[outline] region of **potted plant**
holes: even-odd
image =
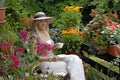
[[[118,17],[117,13],[113,13],[111,12],[105,13],[104,10],[100,10],[102,11],[92,11],[93,20],[89,22],[90,23],[86,25],[88,26],[85,28],[87,28],[85,32],[85,38],[88,42],[90,46],[95,48],[98,52],[99,53],[109,53],[111,55],[116,56],[120,54],[118,53],[120,53],[118,49],[113,50],[113,47],[110,46],[113,45],[111,46],[115,45],[118,45],[120,42],[120,37],[117,35],[120,35],[120,31],[119,30],[120,28],[119,19],[117,19]],[[100,27],[99,27],[95,25],[100,25]],[[119,48],[117,47],[115,46],[115,48]]]
[[[74,35],[68,34],[64,35],[63,35],[61,39],[64,44],[63,49],[62,47],[61,53],[64,52],[66,54],[74,54],[80,56],[78,57],[82,57],[82,55],[80,53],[81,46],[83,43],[83,38],[82,37],[78,35],[76,35],[72,34]]]
[[[114,33],[115,38],[114,39],[115,43],[109,46],[108,47],[108,53],[114,56],[120,55],[120,29],[117,29],[115,35]]]
[[[6,0],[0,0],[0,24],[6,23],[5,22],[5,12],[6,8],[4,7],[5,1]]]

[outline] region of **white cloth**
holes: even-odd
[[[54,73],[55,75],[60,73],[64,73],[67,74],[67,72],[70,76],[70,80],[85,80],[85,78],[83,66],[82,61],[78,56],[74,55],[62,55],[63,56],[65,57],[60,61],[54,62],[42,62],[40,63],[41,69],[43,72],[46,72],[48,68],[53,71],[53,75]],[[57,55],[60,56],[61,56],[61,55]]]

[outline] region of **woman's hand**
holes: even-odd
[[[58,44],[55,44],[53,48],[54,49],[58,48]]]
[[[59,61],[61,59],[57,56],[53,56],[52,58],[51,56],[51,61]]]

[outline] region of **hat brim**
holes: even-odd
[[[48,23],[52,23],[54,21],[54,17],[40,17],[42,18],[38,18],[34,19],[34,21],[47,20],[48,20]]]

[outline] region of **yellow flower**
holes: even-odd
[[[67,10],[70,11],[74,11],[72,10],[77,11],[78,11],[82,8],[84,7],[80,6],[67,6],[62,10],[67,11]]]

